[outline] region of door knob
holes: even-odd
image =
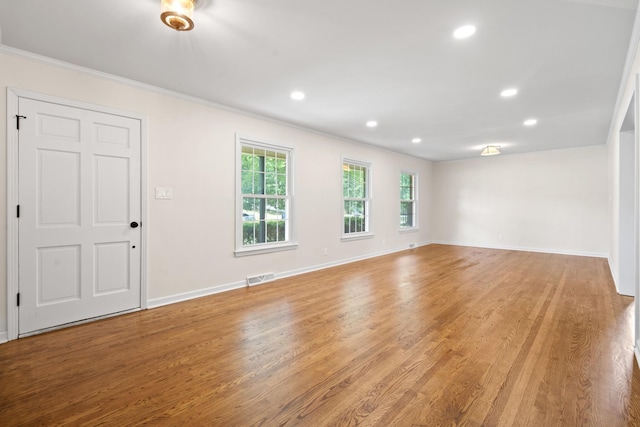
[[[138,227],[139,226],[138,222],[134,222],[136,221],[130,223],[131,228],[135,228],[134,229]]]

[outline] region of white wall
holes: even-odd
[[[423,244],[429,241],[429,211],[432,163],[426,161],[313,133],[275,122],[246,115],[143,87],[115,81],[54,63],[23,57],[12,50],[0,50],[0,112],[6,118],[6,88],[11,87],[144,114],[148,117],[148,222],[145,228],[149,236],[149,297],[151,306],[210,291],[216,287],[241,284],[247,275],[269,272],[288,274],[406,248],[412,243]],[[235,133],[295,147],[295,176],[298,250],[235,258],[234,223]],[[341,242],[341,160],[342,156],[373,163],[373,239]],[[413,233],[399,233],[399,175],[401,170],[419,173],[420,231]],[[6,329],[6,246],[0,246],[0,336]],[[6,151],[0,149],[0,223],[6,224]],[[173,200],[154,200],[154,187],[173,187]],[[6,125],[13,122],[11,118],[0,121],[0,134],[6,143]],[[5,226],[0,228],[0,241],[7,242]]]
[[[635,184],[636,140],[634,118],[634,104],[636,100],[631,93],[631,99],[625,105],[622,122],[618,122],[616,113],[612,126],[613,135],[609,138],[610,186],[610,213],[611,223],[610,227],[611,241],[609,256],[609,262],[613,278],[619,293],[633,296],[635,291],[637,255],[636,250],[636,233],[635,229],[636,217],[636,188]]]
[[[620,294],[634,296],[635,292],[637,254],[636,253],[635,206],[636,202],[635,169],[635,132],[621,132],[619,139],[619,159],[617,165],[620,171],[616,195],[619,231],[619,247],[616,255],[620,262],[616,265],[618,274],[615,281],[617,290]]]
[[[608,200],[608,152],[606,146],[590,147],[548,151],[519,155],[489,157],[433,164],[433,213],[432,236],[434,241],[462,245],[482,246],[561,253],[601,256],[607,256],[609,243]]]
[[[619,91],[616,109],[613,116],[608,141],[610,165],[610,173],[611,199],[610,203],[611,219],[611,236],[609,262],[615,280],[621,276],[621,262],[624,263],[624,254],[620,254],[620,248],[625,246],[624,225],[620,221],[624,201],[620,191],[624,191],[625,185],[620,182],[621,176],[626,176],[631,179],[621,166],[620,155],[625,152],[625,148],[621,146],[621,132],[630,103],[634,99],[636,130],[638,125],[637,121],[640,102],[640,96],[634,96],[640,71],[640,11],[640,7],[637,13],[622,80]],[[636,359],[640,365],[640,302],[638,297],[640,293],[640,283],[635,282],[635,343]],[[636,132],[634,143],[635,147],[636,165],[640,164],[640,145],[638,139],[638,132]],[[636,227],[638,223],[638,214],[636,210]],[[636,246],[636,257],[640,255]],[[640,197],[637,193],[635,197]]]

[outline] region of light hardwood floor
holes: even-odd
[[[61,330],[0,345],[0,425],[69,425],[270,426],[293,425],[318,426],[374,425],[379,426],[518,426],[611,426],[640,425],[640,373],[633,357],[633,299],[616,294],[605,259],[433,245],[421,248],[200,299]]]

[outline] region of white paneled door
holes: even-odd
[[[19,210],[19,335],[78,321],[134,309],[141,306],[140,280],[141,206],[141,122],[137,119],[21,97],[18,102],[19,120],[18,176]]]

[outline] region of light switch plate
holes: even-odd
[[[156,199],[169,200],[173,198],[173,193],[172,188],[168,187],[156,187],[155,190],[155,197]]]

